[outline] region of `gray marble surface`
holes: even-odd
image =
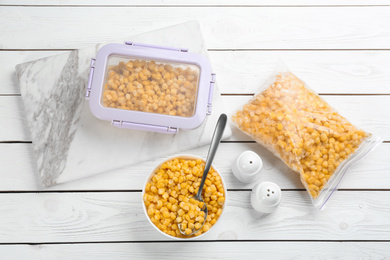
[[[84,100],[85,89],[88,79],[90,59],[95,56],[102,44],[83,49],[17,65],[16,68],[23,100],[36,158],[38,171],[43,185],[47,187],[57,184],[76,180],[98,174],[107,173],[113,170],[165,155],[176,154],[182,151],[199,146],[208,144],[211,139],[215,124],[220,114],[226,111],[217,86],[215,88],[212,113],[199,128],[191,130],[181,130],[177,135],[171,135],[116,128],[107,121],[102,121],[94,117],[89,110],[88,101]],[[207,52],[198,23],[193,21],[113,41],[121,43],[125,40],[189,48],[190,52],[200,53],[207,56]],[[227,125],[224,138],[231,136],[231,131]]]

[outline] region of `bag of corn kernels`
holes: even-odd
[[[232,116],[232,120],[238,128],[281,159],[293,170],[299,173],[301,181],[310,195],[315,207],[323,209],[326,203],[337,187],[348,168],[366,155],[370,151],[382,142],[382,139],[357,128],[335,111],[332,107],[292,73],[286,70],[277,74],[269,80],[260,93],[255,94],[253,98]]]

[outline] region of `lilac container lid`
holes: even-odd
[[[89,79],[86,94],[92,114],[100,119],[111,121],[113,126],[124,128],[172,134],[177,133],[180,128],[185,129],[194,129],[202,124],[207,114],[211,114],[213,91],[215,80],[215,74],[211,73],[211,66],[208,60],[199,54],[191,53],[186,49],[180,49],[168,47],[145,44],[141,44],[130,42],[125,42],[125,44],[108,44],[102,47],[98,52],[96,58],[91,60],[91,65]],[[194,113],[189,117],[163,114],[159,113],[138,111],[119,108],[106,107],[101,103],[106,76],[107,72],[109,59],[114,56],[127,57],[130,59],[136,59],[166,63],[196,66],[199,70],[198,84],[194,104]]]

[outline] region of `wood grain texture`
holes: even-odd
[[[352,123],[368,132],[377,134],[386,140],[390,140],[390,106],[387,105],[390,103],[390,96],[321,96],[343,116],[352,122]],[[20,96],[0,96],[0,105],[2,108],[0,111],[0,121],[4,123],[4,126],[0,128],[0,141],[31,141],[30,135],[26,121],[22,100]],[[251,96],[224,96],[223,99],[227,109],[226,113],[230,117],[241,106],[250,100]],[[228,140],[235,141],[250,141],[251,139],[236,128],[233,131],[233,136]]]
[[[209,51],[210,60],[217,75],[218,86],[224,94],[236,94],[255,93],[270,74],[277,70],[277,59],[283,59],[289,68],[319,93],[332,94],[390,94],[390,76],[388,72],[390,68],[390,51],[265,51]],[[9,94],[20,94],[19,88],[15,72],[15,66],[21,63],[61,53],[64,51],[0,51],[0,79],[2,83],[0,89],[0,95]]]
[[[36,1],[30,0],[0,0],[0,5],[18,5],[41,6],[84,6],[82,5],[91,6],[165,6],[169,7],[180,6],[255,6],[350,6],[348,5],[357,6],[389,5],[389,2],[385,0],[374,0],[376,1],[360,0],[351,1],[345,0],[293,0],[295,1],[287,0],[264,0],[260,1],[256,0],[226,0],[222,1],[214,0],[192,0],[188,1],[174,0],[167,1],[157,0],[135,0],[130,2],[126,0],[116,0],[108,2],[104,0],[84,0],[80,1],[76,0],[40,0]]]
[[[276,183],[283,189],[305,189],[299,180],[299,175],[289,170],[287,166],[261,146],[255,143],[222,143],[215,158],[214,165],[219,170],[225,181],[228,189],[251,189],[257,182],[266,181],[271,181]],[[38,186],[38,176],[31,144],[0,144],[0,191],[29,191],[44,190]],[[164,160],[167,156],[159,159],[148,161],[135,165],[118,169],[102,174],[74,182],[54,186],[45,190],[57,191],[120,190],[142,190],[146,176],[153,170],[160,160]],[[389,176],[390,170],[390,143],[384,143],[366,157],[360,162],[349,169],[340,185],[340,189],[390,189],[390,180]],[[242,183],[235,178],[231,170],[231,164],[238,155],[245,150],[251,150],[259,154],[263,161],[264,166],[256,182],[248,184]],[[198,155],[206,158],[209,147],[203,146],[186,151],[186,153]]]
[[[366,131],[380,136],[386,140],[390,140],[390,106],[386,105],[390,103],[390,96],[326,96],[322,95],[321,97],[326,101],[341,115],[349,120],[353,124],[360,128],[364,129]],[[251,96],[225,96],[224,98],[225,104],[228,104],[228,109],[227,114],[229,119],[233,113],[252,98]],[[237,128],[232,128],[233,134],[230,140],[241,141],[252,140]]]
[[[0,121],[2,122],[2,126],[0,132],[7,133],[5,138],[0,138],[0,141],[31,141],[30,133],[28,127],[24,107],[20,96],[0,96],[0,108],[1,106],[0,115]],[[6,116],[9,119],[4,120]]]
[[[386,140],[390,140],[390,106],[387,105],[390,103],[390,96],[321,96],[343,116],[359,127],[369,132],[377,134]],[[29,131],[26,122],[24,108],[20,96],[0,96],[0,105],[2,108],[0,111],[0,121],[4,123],[4,126],[0,128],[0,141],[31,141]],[[224,96],[223,99],[228,110],[226,112],[229,117],[241,106],[250,100],[251,96]],[[235,141],[247,141],[252,140],[237,129],[233,129],[233,136],[228,140]]]
[[[19,243],[70,242],[133,241],[164,241],[169,239],[156,231],[148,222],[142,208],[142,197],[140,192],[120,192],[84,193],[60,193],[0,194],[0,242]],[[340,191],[334,195],[325,210],[320,212],[312,206],[308,194],[304,191],[282,191],[282,201],[274,213],[263,216],[254,210],[249,203],[250,191],[229,191],[225,212],[217,226],[209,234],[199,239],[206,240],[353,240],[389,240],[390,224],[390,191]]]
[[[289,69],[308,84],[312,88],[318,93],[327,94],[360,94],[364,93],[377,94],[390,94],[390,75],[388,72],[390,69],[390,51],[210,51],[209,55],[215,71],[217,74],[217,81],[223,92],[240,94],[245,93],[257,93],[263,82],[272,74],[281,69],[278,66],[279,60],[283,60]]]
[[[191,20],[198,20],[201,24],[206,46],[211,49],[387,49],[390,38],[389,26],[383,26],[390,24],[389,7],[385,6],[377,7],[347,7],[343,8],[333,7],[302,7],[298,8],[284,7],[241,7],[237,8],[223,7],[178,7],[173,9],[157,7],[112,7],[108,8],[100,7],[10,7],[4,6],[0,11],[0,29],[2,36],[0,43],[0,49],[72,49],[79,48],[92,44],[106,42],[114,39],[180,23]]]
[[[0,253],[8,256],[13,259],[23,259],[27,256],[31,259],[50,260],[55,259],[92,260],[119,259],[159,259],[163,260],[180,259],[185,255],[185,259],[197,259],[201,258],[210,259],[347,259],[387,259],[390,255],[388,242],[372,242],[368,243],[358,242],[237,242],[227,242],[221,241],[212,243],[208,242],[199,242],[195,243],[185,242],[155,243],[129,243],[107,244],[100,243],[92,244],[30,245],[0,245]]]

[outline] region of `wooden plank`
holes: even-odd
[[[41,245],[0,245],[0,252],[11,259],[23,259],[27,256],[31,259],[39,259],[44,260],[61,259],[104,260],[108,257],[112,259],[153,259],[157,258],[162,260],[181,259],[198,259],[202,258],[209,259],[298,259],[302,258],[339,259],[385,259],[389,257],[389,243],[385,242],[372,242],[368,243],[360,242],[255,242],[227,242],[222,241],[214,243],[204,242],[193,243],[188,242],[154,243],[126,243],[108,244],[104,243],[84,244],[57,244],[53,245],[47,244]]]
[[[5,138],[0,138],[0,141],[30,141],[31,139],[29,130],[27,125],[24,107],[22,100],[20,96],[0,96],[0,121],[2,124],[0,130],[0,136],[4,135]]]
[[[164,241],[169,239],[157,232],[148,222],[142,208],[142,197],[140,192],[106,192],[102,193],[62,193],[0,194],[0,208],[2,213],[0,217],[0,243],[90,242],[115,241]],[[343,240],[365,241],[370,240],[384,240],[389,241],[390,223],[390,191],[340,191],[336,193],[325,210],[320,212],[312,206],[309,197],[305,191],[282,191],[282,202],[274,213],[263,216],[250,207],[250,191],[229,191],[227,204],[223,217],[214,229],[201,240],[334,240],[338,241]]]
[[[321,97],[331,105],[338,112],[352,123],[368,132],[381,136],[385,140],[390,140],[389,127],[390,129],[390,106],[387,105],[390,100],[390,96],[330,96],[322,95]],[[230,118],[233,113],[252,98],[251,96],[224,96],[224,100],[225,104],[228,104],[228,109],[227,113]],[[244,134],[237,128],[233,128],[233,134],[230,140],[233,141],[237,141],[252,140]]]
[[[369,132],[377,134],[384,138],[384,140],[390,140],[390,106],[387,105],[390,103],[390,96],[355,96],[321,96],[328,102],[342,115],[361,128]],[[27,124],[25,122],[25,113],[20,96],[0,96],[0,122],[5,122],[0,129],[0,141],[31,141]],[[223,98],[228,110],[226,112],[229,116],[234,113],[237,109],[248,101],[252,97],[248,96],[224,96]],[[234,133],[230,140],[239,141],[247,141],[251,139],[237,129],[233,129]]]
[[[390,38],[389,29],[390,19],[388,6],[372,7],[329,7],[325,8],[317,7],[302,7],[298,8],[284,7],[211,7],[207,8],[199,7],[178,7],[173,9],[160,7],[22,7],[4,6],[0,12],[0,29],[3,33],[0,43],[0,49],[74,49],[94,44],[122,38],[126,35],[131,35],[164,27],[190,20],[198,20],[201,25],[207,47],[213,49],[387,49]],[[102,19],[102,17],[115,17],[115,19]]]
[[[289,68],[319,93],[344,94],[390,94],[390,76],[388,72],[390,68],[390,51],[265,51],[209,51],[210,59],[217,74],[217,82],[223,94],[232,94],[255,93],[266,79],[276,68],[277,59],[283,58]],[[60,51],[0,51],[0,79],[1,83],[0,94],[20,94],[15,71],[15,65],[25,62],[61,53]]]
[[[258,92],[261,87],[263,82],[272,74],[278,71],[277,64],[279,59],[282,59],[290,69],[294,73],[308,84],[313,89],[318,93],[334,93],[338,94],[342,93],[351,94],[365,93],[372,94],[389,94],[390,76],[388,72],[390,68],[390,52],[386,51],[209,51],[210,60],[217,75],[217,83],[221,88],[223,93],[233,93],[237,94]]]
[[[33,151],[32,144],[21,144],[15,143],[6,144],[2,143],[4,144],[0,144],[0,177],[2,181],[0,183],[0,190],[3,191],[38,190],[40,187],[40,182],[37,168],[36,164],[36,160]]]
[[[276,183],[283,189],[304,189],[297,174],[289,170],[287,166],[260,145],[253,143],[222,143],[215,158],[214,165],[219,170],[225,181],[228,189],[251,189],[256,183],[264,181],[271,181]],[[35,159],[33,153],[31,144],[0,144],[0,191],[27,191],[44,190],[39,187],[38,175],[35,164]],[[121,190],[142,190],[146,176],[152,171],[159,161],[169,157],[169,156],[158,159],[147,161],[139,164],[123,168],[74,182],[54,186],[46,190],[56,191]],[[390,143],[384,143],[357,164],[351,167],[348,171],[340,185],[340,189],[390,189],[390,180],[389,176],[390,168]],[[231,168],[232,163],[237,156],[245,150],[251,150],[257,153],[262,159],[264,166],[257,180],[249,184],[243,183],[237,180],[232,173]],[[208,150],[207,145],[189,150],[185,153],[206,157]]]
[[[193,0],[189,1],[173,0],[168,1],[154,0],[136,0],[131,2],[124,0],[107,1],[105,0],[85,0],[81,1],[73,0],[41,0],[37,1],[25,0],[1,0],[0,5],[17,5],[40,6],[115,6],[173,6],[171,7],[178,6],[350,6],[348,5],[357,6],[362,6],[389,5],[389,2],[385,0],[377,0],[373,1],[361,0],[350,1],[346,0],[296,0],[292,1],[288,0],[264,0],[260,1],[254,0],[226,0],[222,1],[214,0]]]

